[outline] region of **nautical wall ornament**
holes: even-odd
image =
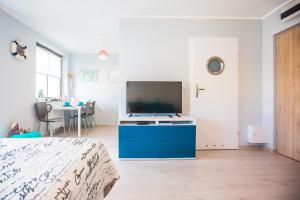
[[[223,59],[217,56],[212,56],[214,57],[210,57],[207,62],[207,68],[208,72],[212,75],[218,75],[222,73],[224,71],[225,65],[224,61],[222,60]]]
[[[11,52],[13,56],[19,60],[26,60],[28,55],[28,50],[26,45],[25,45],[23,41],[17,40],[15,40],[11,42]]]

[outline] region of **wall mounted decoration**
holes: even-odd
[[[120,71],[118,70],[110,70],[109,73],[109,82],[119,82],[120,78]]]
[[[19,60],[26,60],[28,56],[28,51],[27,46],[23,43],[25,42],[18,40],[16,40],[11,42],[11,52],[14,57]]]
[[[73,75],[74,76],[72,72],[68,72],[67,75],[68,79],[71,79],[69,80],[73,79]]]
[[[212,75],[218,75],[222,73],[224,71],[225,65],[224,61],[219,57],[218,56],[214,56],[210,58],[209,58],[207,62],[207,68],[208,72]]]
[[[82,81],[92,82],[96,82],[97,80],[98,75],[97,70],[91,69],[85,69],[81,70],[81,77]]]

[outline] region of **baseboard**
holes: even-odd
[[[240,146],[239,149],[242,150],[262,150],[272,153],[276,153],[277,151],[276,149],[272,149],[263,145],[246,145],[244,146]]]
[[[116,127],[119,125],[115,124],[96,124],[96,128],[101,127]]]
[[[263,149],[264,146],[262,145],[243,145],[245,146],[240,146],[239,149],[242,150],[256,150]]]
[[[267,151],[271,153],[277,153],[277,149],[273,149],[269,147],[263,146],[263,150]]]

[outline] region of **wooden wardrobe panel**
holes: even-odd
[[[298,25],[274,36],[275,37],[276,49],[277,81],[277,151],[281,154],[300,161],[300,26]]]

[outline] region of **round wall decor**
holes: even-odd
[[[28,53],[27,46],[23,43],[25,42],[18,40],[14,40],[16,41],[12,41],[11,46],[11,52],[13,56],[19,60],[26,60],[28,55]]]
[[[209,58],[207,62],[207,69],[209,73],[213,75],[217,75],[221,74],[224,70],[225,66],[224,62],[220,57],[214,56],[210,58]]]

